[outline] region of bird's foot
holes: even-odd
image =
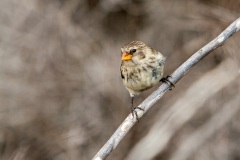
[[[133,107],[132,106],[131,111],[133,118],[135,115],[137,120],[139,123],[139,119],[136,109],[138,109],[143,111],[145,110],[139,107]]]
[[[162,78],[160,81],[164,83],[168,83],[170,86],[169,90],[172,90],[173,86],[174,88],[175,86],[168,78],[172,76],[167,75],[167,76]]]

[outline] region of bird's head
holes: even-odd
[[[122,61],[129,62],[137,64],[140,64],[141,62],[145,63],[144,62],[150,55],[148,54],[152,54],[152,49],[142,42],[140,41],[133,41],[125,45],[121,48],[122,56]]]

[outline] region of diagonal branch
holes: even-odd
[[[137,144],[129,151],[127,156],[124,160],[147,160],[154,159],[154,157],[161,154],[167,147],[170,141],[182,127],[200,111],[209,106],[204,105],[209,99],[231,84],[237,79],[239,75],[238,70],[238,66],[232,62],[230,58],[224,60],[217,66],[213,69],[201,75],[201,77],[193,83],[176,99],[174,103],[169,106],[167,110],[161,115],[151,127],[146,135],[139,140]],[[203,137],[198,137],[198,141],[203,143],[204,139]],[[213,125],[211,132],[216,131],[216,125]],[[180,151],[184,146],[182,142],[179,146]],[[221,119],[221,122],[225,120],[224,115]],[[189,137],[182,141],[184,142],[188,141]],[[161,140],[156,141],[160,136]],[[203,86],[208,86],[206,87],[203,90]],[[240,111],[240,106],[235,106],[238,107]],[[205,133],[210,132],[206,130]],[[194,149],[193,145],[191,149]],[[225,122],[221,124],[225,124]],[[230,71],[232,72],[225,72]],[[176,157],[180,158],[179,156]]]
[[[172,73],[170,78],[169,79],[173,84],[177,83],[188,71],[202,59],[218,47],[222,45],[229,38],[235,33],[240,30],[240,18],[236,20],[230,25],[217,37],[199,50],[194,54],[178,68]],[[93,160],[101,160],[106,159],[107,156],[116,148],[119,143],[124,137],[136,122],[137,122],[135,118],[132,117],[132,114],[129,114],[128,116],[118,128],[115,132],[106,143],[99,151],[94,157]],[[141,118],[145,112],[147,112],[165,93],[170,87],[167,83],[164,83],[155,91],[140,104],[139,107],[144,109],[144,111],[140,110],[137,110],[138,114],[138,117]]]

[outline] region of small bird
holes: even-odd
[[[161,78],[163,77],[163,73],[164,65],[166,58],[159,52],[146,45],[146,44],[140,41],[133,41],[129,43],[128,43],[121,48],[122,57],[122,61],[120,69],[121,75],[123,82],[124,85],[129,92],[129,93],[131,97],[131,112],[133,116],[136,115],[137,121],[138,119],[137,112],[134,110],[137,109],[143,110],[142,108],[136,107],[133,106],[134,97],[138,95],[142,92],[152,87],[158,83],[160,81],[164,82],[168,82],[168,77],[166,78]]]

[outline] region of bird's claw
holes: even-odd
[[[131,110],[132,116],[134,117],[135,115],[137,120],[139,123],[139,119],[136,109],[138,109],[143,111],[145,110],[139,107],[133,107]]]
[[[167,76],[162,78],[160,81],[164,83],[168,83],[170,86],[169,90],[172,90],[172,87],[176,87],[175,86],[168,78],[172,76],[167,75]]]

